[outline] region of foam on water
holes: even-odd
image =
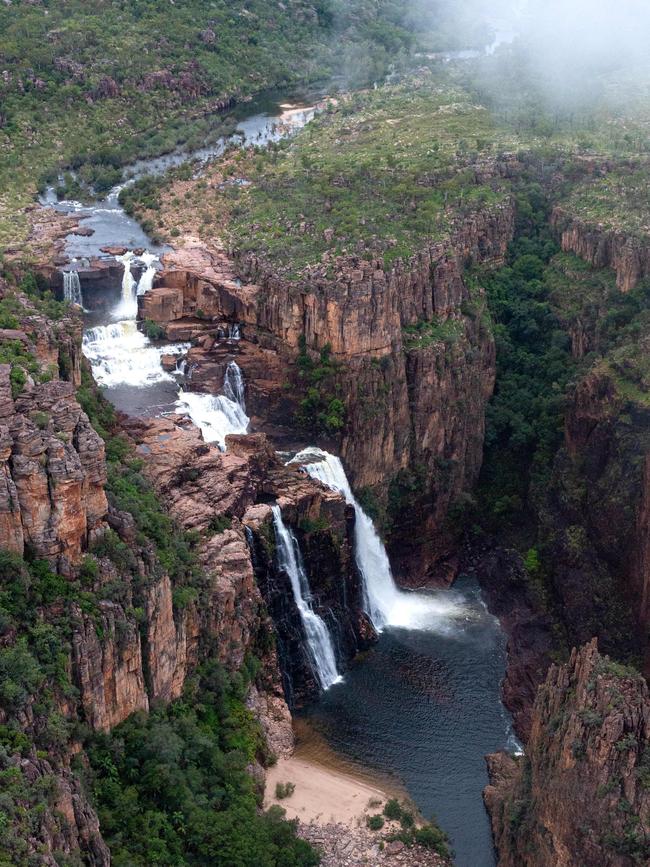
[[[123,385],[142,387],[165,381],[170,381],[174,378],[161,367],[161,358],[162,354],[179,355],[186,352],[189,347],[188,343],[169,344],[158,347],[153,346],[147,337],[139,331],[134,320],[125,320],[89,329],[84,333],[82,348],[84,354],[91,364],[94,379],[101,385],[112,387]]]
[[[239,404],[224,395],[214,395],[185,391],[181,389],[176,402],[176,412],[180,414],[187,414],[201,431],[205,442],[215,442],[223,452],[227,449],[225,439],[228,434],[245,434],[248,429],[249,419],[244,410]]]

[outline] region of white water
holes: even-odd
[[[243,411],[246,412],[245,399],[245,390],[243,376],[241,370],[235,361],[231,361],[228,366],[225,374],[223,390],[226,397],[233,402],[238,404]]]
[[[206,442],[215,442],[223,452],[227,449],[225,439],[228,434],[244,434],[248,432],[249,418],[245,411],[243,374],[236,362],[230,361],[224,378],[223,395],[214,395],[201,393],[187,392],[181,389],[176,404],[176,413],[187,414],[200,429]]]
[[[135,257],[134,252],[128,251],[123,256],[116,256],[116,260],[122,263],[124,267],[121,292],[121,300],[113,312],[114,317],[121,319],[136,319],[137,313],[136,282],[131,273],[131,264]]]
[[[138,283],[137,290],[137,294],[138,296],[146,294],[152,287],[154,278],[157,270],[155,263],[159,261],[156,255],[149,253],[145,253],[139,258],[145,264],[145,270]]]
[[[351,489],[340,458],[318,448],[307,448],[296,455],[289,463],[300,463],[311,477],[320,481],[326,486],[343,494],[348,504],[354,506],[356,514],[354,540],[355,558],[363,581],[364,607],[375,628],[380,631],[385,627],[397,627],[422,630],[438,630],[448,628],[450,619],[464,616],[464,609],[454,594],[447,593],[443,596],[435,594],[400,590],[395,583],[386,551],[372,521],[359,505]]]
[[[295,536],[284,523],[279,506],[275,505],[272,508],[276,542],[276,550],[278,565],[289,576],[295,602],[301,618],[312,666],[321,686],[325,690],[342,679],[337,670],[336,659],[330,634],[325,622],[312,609],[310,588],[298,542]]]
[[[126,320],[89,329],[84,333],[82,347],[83,353],[90,362],[95,380],[101,385],[112,387],[123,385],[142,387],[174,379],[161,367],[161,358],[163,354],[179,355],[187,351],[189,343],[170,344],[160,347],[152,346],[148,338],[138,330],[135,320]]]
[[[63,286],[64,300],[77,305],[83,308],[83,300],[79,274],[75,271],[63,271]]]

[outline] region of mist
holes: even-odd
[[[501,48],[498,54],[511,56],[501,60],[504,73],[509,62],[513,75],[513,61],[523,75],[522,84],[537,91],[548,101],[557,105],[570,105],[599,98],[614,98],[621,93],[621,86],[631,94],[635,87],[646,86],[650,78],[650,3],[646,0],[515,0],[479,0],[481,13],[492,20],[494,28],[512,32],[514,39],[511,45]]]

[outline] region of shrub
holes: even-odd
[[[166,334],[165,329],[157,323],[149,319],[145,319],[142,324],[142,332],[151,340],[160,340],[165,338]]]
[[[290,797],[294,793],[295,789],[295,784],[291,782],[282,783],[278,782],[275,788],[275,794],[276,798],[280,799],[284,799]]]
[[[445,833],[433,823],[417,829],[413,833],[415,842],[419,845],[432,850],[443,857],[449,857],[450,854]]]
[[[366,823],[369,829],[375,831],[381,830],[384,825],[384,817],[380,814],[376,814],[367,816]]]
[[[390,820],[394,820],[396,821],[401,819],[403,811],[398,801],[394,798],[388,800],[383,809],[383,815]]]

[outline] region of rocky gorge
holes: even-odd
[[[130,863],[119,799],[127,791],[137,805],[150,743],[170,743],[187,768],[209,768],[224,787],[245,792],[246,808],[210,846],[219,853],[245,822],[268,835],[264,849],[282,845],[277,814],[261,812],[265,768],[294,749],[293,713],[334,713],[343,739],[355,731],[354,709],[328,691],[343,678],[364,696],[368,678],[387,684],[423,725],[457,724],[439,709],[462,709],[475,684],[444,646],[483,643],[488,657],[501,660],[492,622],[480,601],[448,587],[460,576],[475,575],[508,637],[508,668],[501,693],[525,748],[522,755],[492,754],[485,797],[500,865],[639,864],[647,857],[647,684],[648,634],[648,382],[647,232],[589,217],[585,201],[610,180],[625,190],[638,162],[537,152],[486,120],[486,110],[456,88],[433,87],[423,71],[410,85],[323,103],[323,118],[287,146],[227,150],[220,160],[132,188],[147,201],[138,218],[159,218],[161,268],[154,254],[110,244],[88,261],[64,255],[61,236],[94,230],[43,209],[30,214],[32,267],[12,250],[2,279],[0,393],[2,595],[0,625],[2,771],[12,788],[13,856],[48,863]],[[443,835],[412,816],[383,839],[362,827],[342,843],[337,825],[305,821],[298,835],[325,848],[324,862],[440,863],[448,857]],[[147,842],[179,847],[193,816],[171,807],[148,826]],[[459,863],[494,863],[472,819]],[[198,750],[212,736],[220,747],[197,760],[178,744],[196,722]],[[192,827],[196,838],[229,806],[221,792]],[[491,721],[504,747],[510,724],[495,691]],[[86,312],[85,337],[80,311],[59,301],[74,280]],[[156,767],[170,804],[177,777]],[[131,391],[152,387],[150,401],[129,405]],[[382,607],[374,606],[368,583],[381,579]],[[118,343],[122,380],[106,367]],[[355,732],[361,756],[374,754]],[[479,735],[491,715],[480,710]]]

